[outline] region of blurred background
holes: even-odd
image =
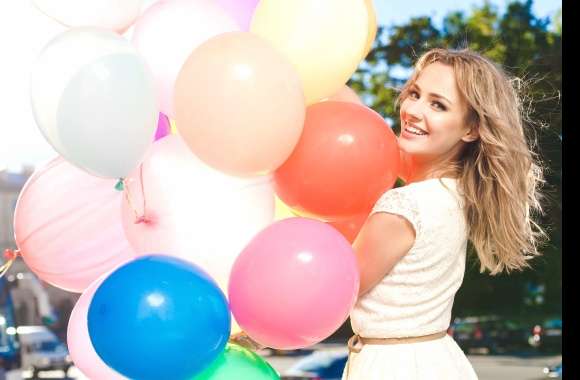
[[[481,379],[537,379],[561,376],[562,319],[561,232],[561,171],[562,1],[539,0],[535,1],[427,1],[375,0],[379,28],[373,49],[348,83],[367,105],[384,116],[398,134],[399,122],[394,104],[398,88],[406,81],[416,58],[432,47],[472,48],[502,64],[518,81],[530,126],[529,135],[546,166],[545,209],[542,224],[548,228],[550,239],[541,256],[532,262],[533,268],[520,273],[494,276],[480,273],[474,252],[469,252],[467,270],[463,285],[456,297],[453,311],[454,320],[449,332],[468,355]],[[15,248],[12,223],[16,200],[22,187],[35,168],[57,155],[40,134],[33,120],[29,103],[29,76],[31,64],[45,43],[65,29],[39,12],[27,1],[3,1],[0,12],[0,36],[19,35],[2,41],[11,59],[2,61],[0,99],[4,108],[0,139],[0,248]],[[66,340],[67,321],[79,294],[68,293],[38,281],[27,269],[22,261],[17,260],[6,276],[0,279],[0,360],[8,373],[0,373],[0,379],[28,377],[63,378],[66,371],[71,378],[81,378],[64,353],[55,368],[45,372],[10,370],[34,366],[29,363],[57,356]],[[324,342],[307,350],[285,351],[263,350],[259,352],[287,379],[339,379],[346,357],[346,341],[352,334],[348,320],[336,333]],[[37,331],[26,331],[23,326],[45,326]],[[37,338],[16,339],[36,334]],[[144,8],[155,1],[144,1]]]

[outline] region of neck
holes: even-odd
[[[404,155],[403,162],[405,177],[402,179],[409,183],[418,182],[430,179],[441,178],[450,175],[452,175],[447,161],[437,160],[421,160],[414,156]]]

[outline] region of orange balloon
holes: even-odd
[[[363,60],[367,56],[371,49],[377,34],[377,18],[374,6],[373,0],[365,0],[367,8],[368,14],[368,33],[365,48],[363,55]]]
[[[297,145],[290,157],[274,174],[274,184],[276,193],[281,200],[292,209],[301,214],[329,221],[341,219],[368,212],[382,193],[393,187],[397,177],[399,162],[399,149],[395,135],[390,127],[380,115],[366,106],[343,102],[326,101],[317,103],[308,107],[303,132]]]
[[[348,102],[356,104],[364,105],[359,97],[356,92],[346,85],[341,88],[341,90],[334,95],[328,98],[323,99],[322,101],[339,101]]]
[[[240,176],[264,175],[273,172],[288,158],[298,141],[302,131],[306,107],[300,79],[292,64],[265,40],[248,32],[231,32],[221,34],[208,40],[193,51],[183,66],[177,79],[175,88],[176,124],[179,133],[195,155],[211,167],[231,175]]]
[[[367,218],[369,213],[364,213],[348,219],[326,222],[335,228],[352,244],[356,238]]]

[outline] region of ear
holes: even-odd
[[[467,133],[462,137],[462,141],[467,142],[467,143],[475,141],[479,139],[479,134],[478,127],[477,125],[473,125]]]

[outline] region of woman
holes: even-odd
[[[464,353],[446,332],[450,324],[453,299],[463,280],[468,240],[477,251],[482,271],[488,270],[493,274],[526,268],[529,259],[539,254],[537,248],[544,233],[529,217],[533,212],[540,211],[538,187],[542,180],[540,167],[526,140],[521,105],[511,81],[498,66],[474,52],[434,49],[421,56],[412,75],[403,88],[399,98],[401,126],[399,145],[406,164],[406,186],[387,191],[377,202],[354,243],[361,279],[359,299],[351,314],[351,324],[356,335],[349,342],[350,356],[342,378],[350,380],[406,379],[478,379]]]

